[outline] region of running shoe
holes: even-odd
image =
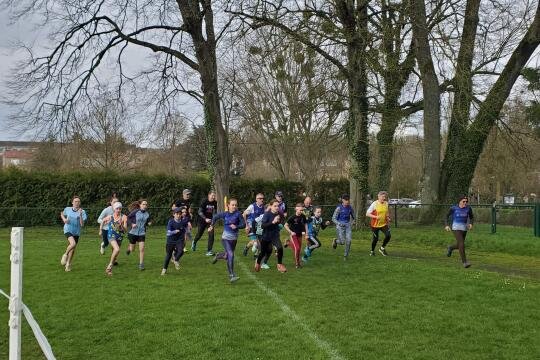
[[[191,251],[196,251],[196,246],[198,245],[194,242],[192,242],[191,247]]]
[[[212,258],[211,262],[212,264],[216,264],[218,260],[218,254],[217,254]]]
[[[249,250],[248,246],[245,246],[244,250],[243,248],[243,256],[247,256]]]
[[[112,267],[109,263],[109,267],[108,265],[105,270],[106,275],[111,276],[112,276],[113,272],[112,274]]]
[[[447,251],[446,255],[447,257],[451,257],[453,250],[451,246],[449,246],[447,247]]]
[[[290,240],[286,240],[285,245],[284,243],[283,247],[286,248],[290,245]]]
[[[66,264],[65,268],[65,272],[70,272],[72,269],[71,264]]]
[[[215,255],[213,251],[209,250],[211,251],[209,251],[204,255],[209,256],[214,256]]]
[[[312,256],[311,255],[311,251],[307,246],[304,251],[305,255],[308,257]]]
[[[270,269],[270,266],[268,264],[264,263],[260,265],[261,268],[266,270]]]
[[[162,269],[161,273],[161,277],[162,276],[166,275],[167,270],[166,269]]]
[[[61,262],[60,260],[61,265],[64,265],[62,266],[66,265],[67,261],[67,254],[63,254],[61,258]]]
[[[105,251],[104,244],[105,243],[101,242],[100,247],[100,254],[103,255],[105,254]]]
[[[300,263],[296,263],[298,264],[295,264],[295,268],[298,269],[302,268],[301,264]]]
[[[335,237],[332,242],[332,248],[335,249],[337,248],[337,240]]]
[[[309,258],[305,255],[302,257],[302,261],[304,262],[307,262]]]
[[[374,251],[370,251],[370,256],[376,256],[376,253]]]
[[[386,248],[381,247],[380,246],[379,251],[383,256],[388,256],[388,254],[385,249]]]
[[[252,249],[252,253],[257,253],[258,249],[256,244],[253,245],[251,251]]]
[[[463,265],[464,268],[468,268],[472,265],[470,263],[466,262],[464,262]]]
[[[230,282],[233,283],[239,280],[239,277],[235,275],[234,275],[230,277]]]
[[[185,246],[183,250],[184,253],[188,252],[188,250]]]
[[[261,268],[261,264],[260,264],[256,262],[254,267],[254,271],[257,272],[259,272]]]
[[[143,263],[139,264],[139,270],[143,271],[144,269],[145,271],[145,267]]]
[[[288,272],[287,271],[286,267],[282,264],[277,264],[277,270],[282,273]]]
[[[174,261],[174,265],[176,270],[180,270],[180,263],[178,261]]]
[[[113,266],[119,266],[119,263],[116,261],[114,261]]]

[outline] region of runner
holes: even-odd
[[[129,228],[128,236],[129,244],[126,253],[128,256],[135,248],[135,244],[138,244],[139,248],[139,270],[145,270],[144,260],[146,233],[147,226],[150,225],[150,215],[147,210],[148,206],[148,202],[144,199],[140,199],[139,201],[133,203],[130,207],[134,207],[127,218],[128,220],[128,230]]]
[[[198,220],[198,231],[192,243],[191,248],[192,251],[196,251],[197,242],[198,242],[207,228],[210,228],[213,216],[217,210],[217,206],[216,195],[214,191],[210,191],[207,198],[200,205],[198,212],[199,217]],[[206,256],[213,256],[214,231],[208,231],[208,240],[207,251]]]
[[[101,230],[103,231],[103,227],[107,225],[108,239],[109,243],[113,248],[111,256],[110,261],[105,271],[107,275],[112,276],[112,268],[117,259],[120,251],[120,247],[123,239],[123,235],[127,228],[127,216],[122,214],[122,204],[119,202],[114,202],[112,206],[114,211],[113,214],[108,216],[103,219],[101,226]]]
[[[388,202],[388,194],[385,190],[378,193],[378,199],[371,204],[366,212],[367,217],[371,218],[370,224],[372,233],[372,240],[370,256],[375,256],[375,248],[379,238],[379,232],[382,232],[385,236],[382,246],[379,248],[379,252],[384,256],[388,256],[386,249],[386,247],[390,240],[391,236],[389,225],[390,221]]]
[[[86,212],[80,207],[81,201],[79,196],[74,196],[72,199],[72,207],[67,207],[59,214],[64,224],[63,231],[68,243],[65,253],[62,255],[60,263],[65,267],[65,271],[68,272],[72,270],[72,262],[76,247],[79,240],[81,229],[87,219]]]
[[[352,230],[351,226],[354,219],[354,211],[350,204],[350,198],[348,194],[344,194],[341,198],[341,204],[337,206],[332,217],[332,221],[336,224],[337,238],[333,240],[332,248],[336,249],[337,245],[345,245],[344,260],[347,260],[350,252],[352,236]]]
[[[279,238],[280,226],[282,220],[279,211],[279,200],[273,199],[269,202],[270,210],[264,213],[261,224],[263,231],[261,242],[261,248],[255,264],[255,272],[260,272],[261,264],[264,258],[271,255],[273,247],[275,247],[277,252],[277,270],[283,273],[287,271],[286,267],[282,264],[283,256],[283,247]]]
[[[308,243],[304,251],[304,255],[301,259],[306,263],[311,256],[313,251],[321,246],[321,242],[318,238],[318,234],[320,230],[325,228],[330,225],[331,221],[324,221],[322,217],[322,207],[316,206],[314,209],[314,213],[309,222],[308,220]]]
[[[113,194],[109,200],[108,205],[109,203],[109,206],[103,209],[98,218],[97,221],[100,226],[99,229],[99,234],[102,238],[102,241],[100,245],[100,254],[103,255],[105,254],[105,248],[109,245],[107,232],[106,231],[102,231],[102,227],[101,226],[102,222],[105,217],[113,214],[112,204],[119,201],[118,197],[114,194]]]
[[[467,230],[471,230],[473,226],[474,216],[471,208],[468,204],[468,197],[465,195],[459,198],[458,204],[451,207],[445,218],[445,231],[452,231],[456,240],[456,244],[447,247],[447,256],[450,257],[454,249],[459,249],[461,260],[464,268],[468,268],[472,265],[466,260],[465,247],[465,239],[467,234]],[[451,219],[451,227],[449,224],[449,219]]]
[[[256,231],[257,233],[257,226],[256,219],[260,216],[264,214],[265,210],[264,200],[264,196],[262,193],[258,193],[256,196],[255,202],[249,205],[247,209],[243,213],[243,218],[246,224],[246,233],[249,239],[243,251],[243,255],[247,256],[249,248],[251,247],[254,254],[257,250],[258,242]]]
[[[219,259],[227,260],[227,266],[229,277],[231,283],[235,282],[240,279],[234,272],[234,253],[237,243],[239,229],[246,228],[246,223],[245,223],[241,213],[237,209],[238,205],[236,199],[230,198],[227,204],[227,211],[214,215],[212,219],[208,232],[212,231],[215,224],[218,220],[222,219],[224,223],[224,228],[222,236],[222,242],[225,252],[216,254],[212,262],[214,265]]]
[[[166,275],[169,263],[172,257],[176,270],[180,270],[180,264],[179,262],[184,253],[183,251],[185,238],[185,233],[190,226],[190,218],[188,210],[184,207],[176,207],[173,211],[173,217],[169,219],[167,226],[166,250],[166,254],[162,268],[161,275]],[[174,257],[172,256],[174,251]]]

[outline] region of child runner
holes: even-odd
[[[135,244],[138,244],[139,248],[139,270],[145,270],[144,263],[145,238],[147,225],[150,225],[150,215],[147,210],[148,206],[148,202],[144,199],[140,199],[140,200],[132,204],[133,209],[128,216],[128,230],[129,228],[128,236],[129,244],[126,253],[128,256],[135,248]]]
[[[310,220],[314,214],[314,206],[312,205],[312,201],[311,197],[307,196],[304,200],[303,205],[303,212],[307,220],[310,221]]]
[[[451,207],[445,218],[445,230],[448,231],[452,230],[456,240],[456,244],[447,247],[447,256],[450,257],[454,249],[459,249],[460,256],[464,268],[468,268],[471,264],[466,260],[465,247],[464,242],[467,234],[467,230],[471,230],[473,226],[474,216],[471,208],[468,204],[468,197],[465,195],[459,198],[458,204]],[[449,217],[451,220],[451,226],[449,226]]]
[[[257,224],[255,219],[259,217],[264,214],[265,210],[264,200],[264,196],[261,192],[256,195],[256,201],[248,206],[248,208],[244,211],[242,215],[244,220],[246,224],[246,233],[249,239],[243,251],[243,255],[246,256],[250,247],[252,247],[254,254],[257,249],[257,236],[256,232],[257,228]]]
[[[269,202],[270,210],[265,212],[261,221],[261,226],[263,230],[261,241],[261,248],[255,264],[255,270],[256,272],[260,271],[262,260],[266,257],[271,255],[272,253],[273,246],[277,249],[277,270],[283,273],[287,271],[286,267],[282,264],[283,256],[283,247],[279,238],[280,227],[279,226],[282,220],[279,211],[279,200],[273,199]]]
[[[103,219],[101,226],[101,231],[103,231],[103,227],[107,225],[108,239],[109,243],[113,248],[111,256],[110,261],[105,271],[107,275],[112,276],[112,269],[113,265],[116,261],[120,251],[120,247],[122,242],[123,236],[127,228],[127,216],[122,214],[122,204],[119,202],[115,202],[112,206],[114,211],[113,214],[108,216]]]
[[[302,259],[305,263],[311,256],[313,251],[317,248],[321,247],[321,243],[317,236],[320,230],[325,228],[330,225],[330,221],[324,221],[322,217],[322,207],[318,206],[314,208],[314,213],[309,222],[308,220],[308,243],[305,249],[304,254],[305,254]]]
[[[65,271],[68,272],[72,269],[71,265],[75,250],[79,240],[81,229],[84,225],[84,223],[87,219],[86,212],[80,207],[81,201],[79,196],[74,196],[72,199],[72,207],[67,207],[59,214],[64,224],[63,231],[68,241],[68,245],[65,252],[62,256],[60,261],[61,265],[65,266]]]
[[[108,205],[109,203],[109,206],[103,209],[98,218],[97,221],[100,226],[99,234],[102,238],[102,241],[100,245],[100,254],[104,255],[105,253],[105,249],[108,245],[108,236],[106,231],[102,231],[102,229],[101,225],[104,218],[113,214],[112,204],[119,201],[118,196],[117,198],[114,194],[110,199]]]
[[[173,217],[168,221],[167,228],[166,253],[161,274],[161,275],[165,275],[174,252],[174,256],[173,260],[176,270],[180,270],[180,266],[179,259],[183,256],[184,252],[183,253],[186,232],[190,227],[190,218],[188,210],[184,207],[176,207],[173,211]]]
[[[175,200],[173,204],[172,205],[172,209],[173,211],[178,208],[184,207],[187,209],[187,213],[190,218],[190,222],[193,217],[191,205],[191,197],[192,191],[189,189],[184,189],[182,194],[182,198]],[[190,240],[193,244],[192,238],[191,225],[187,230],[186,228],[185,237],[185,241]],[[183,252],[187,252],[187,250],[184,246]]]
[[[295,266],[297,269],[301,267],[300,258],[301,249],[302,245],[302,237],[305,237],[307,243],[307,220],[303,212],[304,208],[302,203],[297,203],[295,207],[295,214],[288,219],[285,225],[285,229],[289,232],[291,238],[291,242],[294,254]]]
[[[337,244],[345,245],[344,260],[346,260],[349,254],[351,246],[352,231],[351,226],[354,219],[354,213],[353,209],[350,205],[350,198],[348,194],[344,194],[341,198],[341,204],[337,206],[333,214],[332,220],[334,224],[336,224],[337,235],[337,239],[334,239],[332,246],[336,250]]]
[[[199,218],[198,221],[198,231],[192,243],[191,248],[192,251],[196,251],[197,242],[202,236],[205,230],[210,227],[212,220],[213,216],[217,210],[217,206],[216,195],[214,191],[210,191],[207,198],[201,204],[198,211]],[[210,256],[214,255],[213,250],[212,252],[214,241],[214,231],[208,231],[208,243],[206,256]]]
[[[255,219],[256,227],[257,245],[256,245],[259,252],[260,253],[262,237],[263,232],[262,225],[262,219],[264,215],[264,213],[263,213]],[[263,260],[261,264],[261,268],[266,270],[270,268],[268,264],[267,263],[269,256],[268,254]],[[268,206],[266,211],[269,211],[270,207]],[[258,256],[258,254],[256,253],[255,260]]]
[[[218,220],[223,219],[224,224],[224,228],[222,236],[222,242],[225,252],[216,254],[212,262],[214,264],[220,259],[227,260],[227,268],[229,273],[230,283],[236,282],[239,278],[234,272],[234,253],[236,246],[238,237],[239,229],[245,228],[246,224],[242,216],[241,212],[237,210],[238,205],[236,199],[230,198],[227,205],[228,209],[227,211],[214,215],[208,231],[212,231],[215,224]]]
[[[389,225],[390,220],[388,202],[388,194],[385,190],[378,193],[378,199],[370,205],[366,213],[367,217],[371,218],[370,224],[373,236],[372,235],[372,240],[370,256],[375,256],[375,248],[379,238],[379,233],[381,230],[385,237],[382,245],[379,249],[379,252],[384,256],[388,255],[385,249],[391,238],[391,235]]]

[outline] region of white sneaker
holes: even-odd
[[[180,270],[180,263],[178,261],[174,261],[173,260],[174,264],[176,270]]]
[[[61,265],[64,265],[62,266],[66,265],[67,261],[67,254],[63,254],[61,258],[61,262],[60,260]]]
[[[65,272],[70,272],[72,269],[71,264],[66,264],[65,268]]]
[[[261,268],[266,270],[271,268],[270,267],[268,264],[264,263],[262,265],[261,263]]]
[[[100,254],[103,255],[105,254],[105,249],[103,245],[105,244],[102,242],[101,241],[100,248]]]
[[[166,275],[167,270],[166,269],[162,269],[161,274],[162,276]]]

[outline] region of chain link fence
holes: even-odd
[[[494,233],[501,230],[497,225],[505,225],[529,228],[536,236],[540,236],[540,203],[534,204],[504,205],[480,204],[470,205],[473,209],[476,224],[486,225],[481,228]],[[407,226],[443,226],[445,216],[451,205],[447,204],[390,204],[391,227],[396,228]],[[64,208],[22,207],[13,207],[9,208],[0,208],[0,227],[20,226],[24,227],[41,226],[62,226],[63,224],[60,218],[60,213]],[[154,225],[166,224],[171,215],[171,207],[149,207],[149,211]],[[88,226],[97,225],[97,219],[103,208],[86,208],[88,218],[87,222]],[[336,205],[322,205],[324,219],[331,219]],[[369,225],[369,219],[362,217],[363,211],[359,212],[361,218],[357,223],[361,225]],[[294,214],[294,206],[288,206],[288,215]],[[197,222],[196,208],[194,209],[194,226]],[[238,209],[245,209],[248,204],[242,204]],[[426,217],[425,213],[434,214],[431,218]]]

